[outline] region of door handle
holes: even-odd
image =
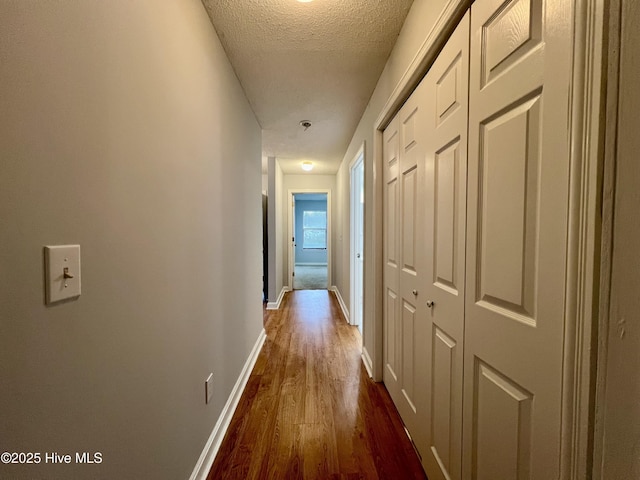
[[[414,289],[413,291],[412,289],[412,293],[415,297],[416,296],[418,295],[418,291]]]
[[[432,308],[435,304],[435,302],[430,300],[429,299],[426,303],[426,305],[428,308]]]
[[[357,253],[356,257],[359,258],[361,257],[361,254],[359,253]]]

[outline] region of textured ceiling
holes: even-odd
[[[278,157],[285,173],[302,173],[299,162],[311,159],[316,165],[312,173],[335,173],[385,64],[413,0],[316,0],[310,3],[301,3],[295,0],[202,0],[263,130],[263,155]],[[303,120],[311,120],[312,126],[306,131],[298,124]]]

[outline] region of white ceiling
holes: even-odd
[[[263,130],[263,156],[277,156],[285,173],[303,173],[299,166],[303,159],[315,162],[313,173],[336,173],[360,118],[373,91],[413,0],[315,0],[309,3],[301,3],[295,0],[202,0]],[[312,126],[306,131],[298,124],[303,120],[311,120]]]

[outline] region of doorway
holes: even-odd
[[[364,279],[363,272],[364,250],[364,144],[350,166],[350,288],[350,324],[357,326],[362,335],[363,297],[363,283]]]
[[[299,191],[291,192],[290,235],[291,240],[289,268],[290,274],[290,286],[295,290],[328,289],[330,284],[329,268],[330,248],[330,212],[329,191]]]

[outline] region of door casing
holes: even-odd
[[[364,170],[365,144],[363,143],[349,166],[350,178],[350,299],[349,318],[350,324],[358,326],[362,334],[363,324],[362,319],[364,306],[363,301],[364,279],[363,271],[364,253],[364,244],[360,245],[358,239],[364,236],[364,209],[366,208],[362,202],[362,207],[359,206],[360,187],[364,191]],[[362,266],[361,270],[358,267],[358,261]],[[361,168],[362,174],[358,174]],[[356,256],[360,254],[359,258]]]
[[[288,213],[288,229],[287,227],[288,237],[288,290],[293,290],[293,274],[295,266],[295,248],[293,238],[295,238],[295,229],[294,194],[308,193],[310,194],[317,193],[327,195],[327,288],[331,290],[332,280],[332,271],[331,267],[332,261],[332,232],[331,189],[288,189],[288,205],[287,209]]]

